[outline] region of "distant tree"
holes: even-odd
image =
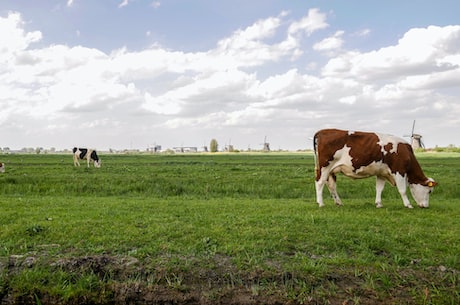
[[[210,143],[210,152],[217,152],[218,150],[218,143],[216,139],[212,139]]]

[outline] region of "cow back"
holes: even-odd
[[[317,132],[315,136],[315,149],[317,156],[317,162],[320,168],[321,167],[327,166],[334,158],[335,153],[345,147],[350,148],[349,152],[354,169],[355,168],[368,165],[375,161],[382,160],[383,155],[382,148],[379,144],[379,138],[375,133],[357,132],[352,132],[335,129],[325,129]]]
[[[80,151],[79,156],[80,159],[84,159],[86,157],[88,150],[89,149],[83,148],[79,148],[78,150]]]

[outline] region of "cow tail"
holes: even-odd
[[[315,171],[315,176],[317,176],[319,168],[318,150],[318,133],[315,133],[314,137],[313,138],[313,145],[314,153]]]

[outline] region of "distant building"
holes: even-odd
[[[148,147],[147,150],[148,152],[157,153],[162,151],[162,146],[160,145],[155,145],[151,147]]]
[[[185,147],[181,146],[183,147],[173,147],[173,150],[177,153],[181,153],[194,152],[192,153],[198,152],[198,148],[196,147]]]

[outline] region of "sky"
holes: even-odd
[[[318,129],[331,128],[382,132],[408,138],[415,120],[415,132],[421,134],[426,147],[460,145],[460,4],[458,0],[421,1],[317,0],[220,0],[40,0],[0,0],[0,148],[20,149],[30,147],[69,149],[75,146],[100,149],[146,149],[160,144],[164,149],[182,146],[203,148],[215,138],[222,150],[228,144],[239,150],[262,149],[265,139],[273,150],[312,149],[312,136]]]

